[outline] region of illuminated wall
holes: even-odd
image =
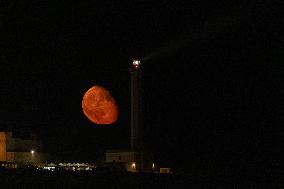
[[[30,139],[15,138],[12,136],[12,132],[6,132],[6,139],[7,151],[17,151],[22,152],[34,150],[41,151],[42,149],[40,144],[38,140]]]
[[[41,146],[38,140],[30,139],[28,139],[14,138],[11,132],[0,132],[0,161],[6,162],[29,163],[37,163],[44,162],[48,158],[48,154],[44,153],[41,153]]]
[[[114,162],[134,162],[135,160],[135,152],[107,152],[106,155],[106,161],[107,163]]]
[[[35,153],[27,152],[7,152],[8,160],[8,162],[26,163],[39,163],[43,162],[47,159],[48,155],[46,153],[34,152]]]
[[[0,161],[6,161],[6,139],[5,132],[0,132]]]
[[[124,164],[124,167],[126,171],[135,172],[152,172],[153,170],[152,166],[153,164],[153,156],[151,153],[141,152],[128,151],[118,150],[110,150],[106,152],[106,163],[113,164]]]

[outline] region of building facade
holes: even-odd
[[[107,165],[111,167],[115,167],[120,170],[124,171],[133,172],[153,172],[154,170],[153,163],[154,165],[153,158],[153,154],[148,152],[138,152],[127,150],[108,150],[105,155],[106,155],[106,159],[105,160]]]
[[[37,140],[35,136],[31,136],[28,138],[18,138],[14,137],[12,132],[0,132],[0,161],[2,166],[8,164],[19,165],[28,164],[32,164],[34,165],[42,163],[47,161],[48,157],[48,154],[42,152],[42,148],[41,144],[39,140]]]

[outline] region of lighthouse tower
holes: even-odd
[[[141,83],[141,64],[139,60],[133,60],[133,62],[130,69],[131,79],[131,149],[134,151],[142,151],[143,149],[143,137],[142,130],[143,132],[142,125],[142,113],[141,92],[142,88]]]
[[[141,73],[142,73],[141,68],[141,64],[139,60],[133,60],[130,68],[131,82],[131,129],[130,144],[131,148],[124,150],[108,150],[106,153],[106,164],[110,166],[110,168],[119,167],[126,170],[126,171],[142,173],[145,172],[154,172],[153,161],[153,153],[147,152],[144,147],[143,134],[142,112],[141,91],[142,93],[141,78],[142,80]]]

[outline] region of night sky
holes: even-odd
[[[130,140],[130,79],[129,68],[133,58],[142,59],[143,79],[143,105],[146,146],[156,154],[156,162],[178,169],[199,170],[215,168],[243,169],[252,168],[277,170],[284,165],[280,155],[284,150],[283,106],[284,84],[284,72],[283,59],[284,45],[283,28],[284,20],[281,16],[281,1],[267,1],[240,3],[217,1],[152,1],[148,0],[126,1],[92,1],[87,0],[74,2],[66,1],[1,2],[0,15],[1,51],[0,62],[0,128],[24,133],[35,132],[42,138],[45,148],[56,160],[77,161],[94,161],[102,156],[107,149],[128,148]],[[99,85],[108,89],[118,104],[120,115],[117,122],[107,126],[94,124],[85,117],[81,108],[81,102],[84,94],[92,85]]]

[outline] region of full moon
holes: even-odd
[[[111,124],[115,122],[117,120],[118,116],[118,108],[115,101],[108,90],[100,86],[93,86],[86,92],[83,98],[82,103],[82,108],[84,113],[87,117],[91,121],[96,124]]]

